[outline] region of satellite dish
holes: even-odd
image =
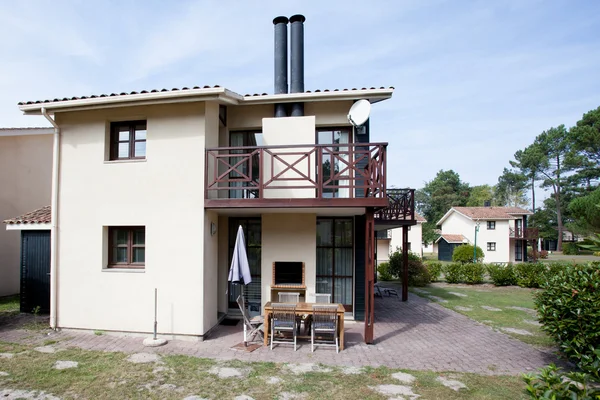
[[[366,122],[369,117],[371,108],[371,103],[367,100],[363,99],[358,101],[353,104],[349,111],[348,118],[349,122],[355,127],[361,126]]]

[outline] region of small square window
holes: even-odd
[[[496,222],[494,221],[487,221],[487,229],[490,230],[495,230],[496,224]]]
[[[490,251],[496,251],[496,242],[487,242],[487,250]]]
[[[146,159],[146,121],[127,121],[123,122],[115,122],[111,123],[110,138],[110,160],[142,159]]]
[[[143,269],[145,266],[145,227],[136,226],[138,227],[109,227],[109,259],[108,268],[134,268]]]

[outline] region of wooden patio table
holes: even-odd
[[[344,350],[344,317],[345,309],[342,304],[329,304],[337,306],[337,310],[339,333],[340,350]],[[270,325],[270,319],[273,310],[270,302],[265,303],[264,337],[264,344],[266,347],[269,343]],[[328,305],[324,303],[311,303],[301,302],[296,304],[295,314],[300,316],[305,315],[312,315],[312,306],[316,304],[321,305]],[[304,336],[298,335],[299,338],[310,338],[310,336]]]

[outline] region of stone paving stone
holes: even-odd
[[[346,367],[385,366],[392,368],[420,370],[470,372],[489,375],[508,374],[514,375],[531,371],[558,360],[549,352],[544,352],[433,302],[415,295],[409,295],[409,302],[400,302],[393,298],[375,298],[375,342],[372,346],[363,343],[364,323],[360,321],[345,323],[346,348],[337,355],[333,349],[319,347],[312,353],[308,342],[299,342],[300,346],[295,353],[291,347],[276,348],[272,351],[267,347],[262,347],[251,353],[237,352],[229,349],[243,339],[241,327],[218,326],[213,330],[212,336],[201,342],[170,340],[168,344],[155,350],[160,355],[180,354],[221,360],[266,361],[301,364],[311,363]],[[53,339],[59,341],[61,349],[72,346],[87,349],[124,352],[128,354],[149,352],[142,344],[143,337],[104,335],[99,336],[81,331],[65,331],[53,333]],[[19,328],[0,330],[0,340],[40,346],[48,337],[44,334],[26,339]]]

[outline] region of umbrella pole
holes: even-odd
[[[244,346],[247,347],[247,328],[245,320],[243,322],[244,344]],[[246,285],[242,285],[241,288],[242,306],[243,304],[244,310],[246,306],[245,304],[244,287]]]

